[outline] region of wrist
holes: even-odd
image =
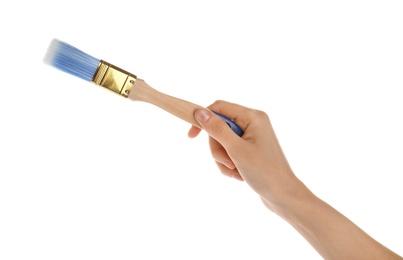
[[[264,193],[261,197],[265,206],[278,215],[283,218],[287,220],[291,219],[293,215],[297,213],[299,205],[300,205],[315,198],[314,194],[297,178],[295,176],[289,180],[287,180],[286,185],[277,186],[271,189],[270,188],[270,192]]]

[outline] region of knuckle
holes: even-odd
[[[265,122],[270,121],[269,117],[267,113],[261,110],[251,110],[249,115],[251,119],[252,118],[258,119],[255,121],[261,122]]]
[[[225,103],[226,105],[226,102],[222,100],[217,100],[213,102],[209,107],[210,108],[219,107],[224,105]]]
[[[269,118],[266,112],[265,112],[261,110],[254,110],[255,116],[262,119],[267,119]]]

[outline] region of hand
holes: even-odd
[[[209,135],[209,142],[212,155],[222,173],[227,176],[240,180],[244,180],[263,198],[269,199],[281,192],[285,190],[290,186],[290,182],[294,182],[296,179],[284,155],[271,124],[269,118],[266,113],[235,104],[222,101],[217,101],[208,107],[208,108],[226,116],[235,121],[244,131],[244,135],[240,137],[235,134],[221,118],[208,109],[200,108],[195,111],[195,118],[201,126]],[[192,138],[195,137],[200,133],[201,129],[192,125],[188,135]]]

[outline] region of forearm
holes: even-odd
[[[386,248],[368,235],[351,221],[329,205],[317,197],[311,192],[299,180],[295,180],[293,188],[273,199],[273,197],[264,201],[266,205],[290,224],[310,243],[323,258],[328,259],[401,259],[401,257]]]

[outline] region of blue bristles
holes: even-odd
[[[60,70],[85,80],[91,82],[101,60],[95,58],[72,46],[64,42],[60,41],[56,39],[53,39],[49,47],[46,55],[44,59],[44,62]]]

